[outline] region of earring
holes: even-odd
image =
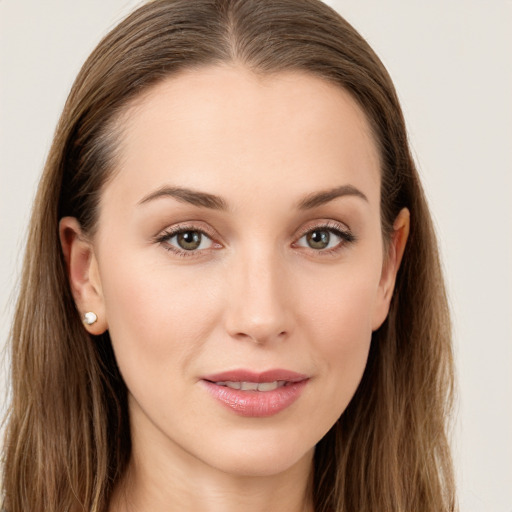
[[[95,323],[98,319],[97,315],[93,312],[86,312],[83,317],[83,323],[87,325],[91,325]]]

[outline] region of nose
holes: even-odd
[[[261,344],[265,344],[284,339],[289,336],[292,328],[291,301],[291,291],[287,282],[287,273],[278,257],[272,254],[264,254],[260,253],[240,258],[230,270],[228,285],[228,306],[225,313],[226,330],[231,337],[241,340],[246,340]]]

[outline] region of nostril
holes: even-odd
[[[282,331],[262,330],[252,330],[254,331],[242,332],[235,333],[235,337],[241,341],[245,340],[247,341],[251,341],[257,344],[263,344],[271,342],[274,340],[281,340],[287,336],[287,331],[283,330]]]

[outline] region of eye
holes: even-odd
[[[163,245],[165,249],[176,253],[180,255],[191,255],[202,250],[211,249],[215,244],[208,234],[201,230],[194,228],[181,227],[176,229],[166,231],[156,239],[157,242]]]
[[[172,244],[175,243],[181,249],[185,250],[190,251],[208,248],[211,246],[211,240],[203,233],[199,231],[182,231],[173,236],[169,239],[168,243]]]
[[[297,246],[304,247],[318,251],[325,251],[330,252],[331,250],[335,251],[340,248],[345,244],[354,241],[355,237],[347,230],[343,230],[339,226],[323,225],[311,229],[301,236],[296,243]]]

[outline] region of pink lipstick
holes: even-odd
[[[294,403],[299,397],[309,380],[307,376],[299,373],[280,369],[276,369],[259,373],[246,370],[234,370],[206,376],[201,379],[210,394],[225,406],[229,408],[239,415],[249,417],[266,417],[274,415],[282,411]]]

